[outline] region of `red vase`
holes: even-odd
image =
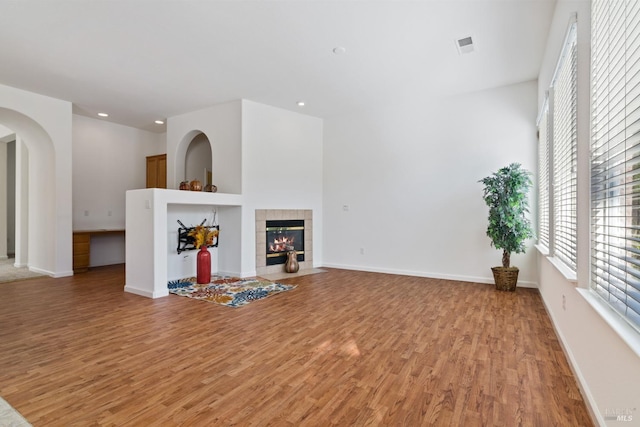
[[[211,279],[211,257],[209,252],[207,246],[203,244],[200,249],[197,255],[197,284],[206,284],[210,283]]]

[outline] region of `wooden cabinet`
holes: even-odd
[[[86,272],[89,268],[90,264],[90,252],[91,236],[94,235],[117,234],[125,234],[125,229],[98,229],[92,230],[73,231],[73,269],[74,273]]]
[[[160,154],[162,155],[148,156],[146,159],[146,188],[167,188],[166,177],[166,154]]]
[[[90,233],[86,232],[73,232],[73,270],[75,273],[87,271],[90,263]]]

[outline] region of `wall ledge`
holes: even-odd
[[[577,274],[566,266],[562,261],[555,257],[551,256],[547,256],[548,261],[562,274],[567,281],[577,284]]]
[[[640,333],[621,316],[601,299],[597,294],[589,289],[583,288],[578,288],[577,291],[587,302],[636,354],[640,359]]]

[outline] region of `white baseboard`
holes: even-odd
[[[28,269],[29,271],[34,272],[40,274],[46,275],[52,277],[54,277],[54,272],[34,267],[29,266]]]
[[[583,375],[578,366],[574,356],[566,342],[564,335],[561,332],[556,326],[556,321],[541,292],[541,298],[546,312],[550,319],[556,335],[563,350],[569,361],[569,366],[575,377],[579,388],[585,400],[585,403],[591,417],[592,421],[596,422],[601,426],[606,426],[606,422],[598,410],[596,410],[597,406],[596,401],[591,392]]]
[[[69,277],[74,275],[73,269],[68,271],[65,271],[57,273],[55,273],[50,277],[56,278]]]
[[[494,280],[492,276],[486,277],[470,276],[456,275],[418,271],[377,268],[351,265],[335,264],[324,264],[324,267],[361,271],[410,276],[431,278],[458,281],[478,283],[494,284]],[[518,281],[517,285],[526,288],[538,288],[537,283],[528,281]]]
[[[149,298],[157,298],[164,297],[169,295],[168,289],[162,291],[156,292],[152,292],[134,287],[129,285],[125,285],[124,290],[126,292]]]

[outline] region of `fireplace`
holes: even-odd
[[[272,265],[283,264],[287,261],[287,253],[292,250],[296,250],[298,262],[304,261],[304,220],[266,220],[266,266]]]
[[[313,269],[313,212],[309,209],[257,209],[255,213],[256,259],[256,275],[263,275],[283,273],[287,257],[288,247],[292,246],[297,253],[300,270]],[[295,230],[282,230],[282,235],[278,235],[278,230],[273,230],[270,237],[266,227],[273,228],[291,227]],[[275,241],[276,236],[279,236],[278,242]],[[270,249],[273,244],[273,250]]]

